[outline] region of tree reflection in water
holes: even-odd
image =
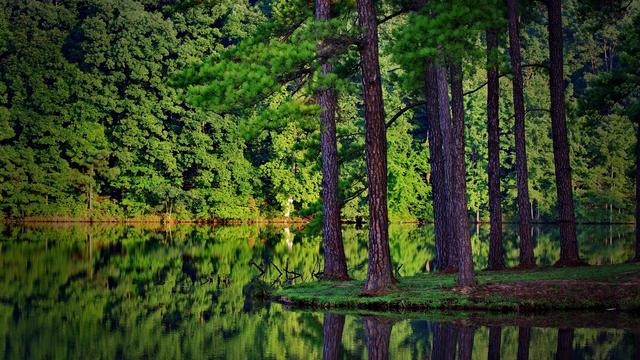
[[[525,327],[521,326],[518,330],[518,347],[517,360],[529,360],[529,350],[531,334],[531,330],[530,327]]]
[[[0,356],[7,359],[42,358],[244,358],[315,358],[335,359],[376,357],[434,359],[484,357],[489,353],[490,339],[500,338],[501,354],[518,354],[518,359],[552,359],[556,357],[631,359],[637,352],[640,321],[637,316],[614,312],[604,314],[573,313],[536,317],[515,315],[483,320],[454,312],[448,313],[446,321],[436,314],[411,314],[358,315],[295,310],[260,300],[255,294],[263,294],[272,283],[287,269],[300,273],[308,280],[321,259],[319,235],[292,227],[289,236],[280,228],[253,226],[224,227],[190,226],[173,227],[84,225],[46,226],[9,226],[0,224]],[[428,227],[390,227],[393,261],[402,265],[402,276],[424,271],[424,259],[433,256],[432,229]],[[366,231],[345,227],[345,245],[354,277],[363,279],[366,271],[366,251]],[[597,232],[591,232],[592,239],[581,244],[593,262],[623,262],[630,243],[626,241],[603,247]],[[541,233],[536,252],[541,262],[552,262],[557,250],[555,238]],[[482,263],[487,252],[477,243],[481,251],[475,257]],[[573,329],[572,334],[558,328]],[[488,235],[481,227],[480,236]]]
[[[340,314],[325,313],[324,316],[323,332],[324,336],[323,341],[323,360],[336,360],[341,358],[342,350],[342,337],[344,326],[345,316]]]
[[[368,358],[371,360],[384,360],[389,358],[389,345],[392,329],[394,324],[393,320],[382,317],[370,317],[368,316],[363,318],[365,326],[367,341]]]
[[[497,326],[489,326],[489,335],[488,356],[488,360],[499,360],[501,351],[501,341],[502,331],[501,327]]]
[[[568,360],[572,359],[573,351],[574,330],[570,329],[560,328],[558,331],[558,335],[556,355],[556,360]]]
[[[472,358],[474,340],[475,332],[475,327],[470,325],[463,325],[459,332],[459,348],[458,348],[460,360],[471,360]]]

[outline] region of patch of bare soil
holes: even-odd
[[[567,307],[574,305],[617,306],[629,299],[640,299],[640,273],[629,273],[614,280],[605,282],[588,280],[543,280],[518,282],[498,284],[489,284],[476,286],[470,291],[466,289],[453,289],[453,291],[466,295],[473,300],[480,301],[490,296],[511,297],[516,297],[524,302],[544,304],[563,304]]]

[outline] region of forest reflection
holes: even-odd
[[[276,268],[302,274],[295,281],[308,281],[321,264],[320,237],[308,229],[289,227],[240,226],[236,227],[180,226],[168,228],[149,226],[76,225],[42,226],[0,225],[0,357],[9,359],[90,358],[353,358],[484,359],[491,354],[504,358],[541,359],[568,356],[575,358],[632,358],[636,353],[638,318],[624,315],[556,314],[540,319],[509,315],[497,320],[477,318],[468,314],[345,314],[290,310],[278,304],[264,302],[255,296],[269,286],[286,282]],[[391,253],[400,275],[409,275],[432,270],[428,264],[434,254],[432,226],[391,226]],[[592,264],[623,263],[632,252],[633,227],[620,226],[579,227],[581,247],[584,257]],[[345,243],[351,275],[362,280],[366,272],[366,230],[344,227]],[[552,264],[559,254],[556,229],[537,228],[536,256],[541,265]],[[474,260],[480,269],[486,264],[488,230],[482,225],[474,237]],[[505,252],[511,265],[518,261],[514,229],[507,229]]]
[[[456,360],[481,359],[560,359],[637,359],[640,355],[640,332],[601,328],[540,327],[518,326],[514,323],[503,326],[479,326],[464,320],[456,321],[398,320],[398,317],[386,317],[382,315],[366,315],[356,320],[365,328],[366,358],[378,360],[394,358],[407,359]],[[364,348],[354,351],[355,344],[348,337],[344,345],[342,339],[345,322],[345,314],[324,313],[323,359],[329,360],[364,357]],[[592,319],[596,325],[600,315],[592,314]],[[406,333],[409,328],[412,333]]]

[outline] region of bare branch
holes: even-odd
[[[485,82],[473,89],[463,93],[463,96],[469,95],[476,92],[480,90],[488,84],[488,82]],[[540,68],[549,69],[547,68],[549,67],[544,64],[526,64],[522,65],[522,67],[523,68],[533,67]],[[498,78],[500,78],[508,75],[512,73],[511,71],[507,72],[499,75]]]
[[[386,124],[386,128],[388,128],[402,115],[406,112],[417,107],[424,105],[426,105],[427,101],[418,101],[420,102],[411,103],[407,105],[403,108],[396,112],[396,113]]]
[[[409,10],[404,8],[385,16],[382,18],[377,20],[377,24],[380,25],[390,20],[407,12]]]

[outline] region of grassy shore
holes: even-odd
[[[455,274],[421,274],[399,279],[397,290],[380,296],[360,296],[364,281],[331,282],[321,281],[299,284],[273,292],[273,298],[282,303],[303,307],[364,309],[379,310],[416,310],[439,309],[511,311],[567,310],[567,309],[640,311],[640,263],[600,266],[588,266],[572,268],[547,268],[531,270],[511,270],[499,272],[478,272],[476,286],[464,288],[455,287]]]

